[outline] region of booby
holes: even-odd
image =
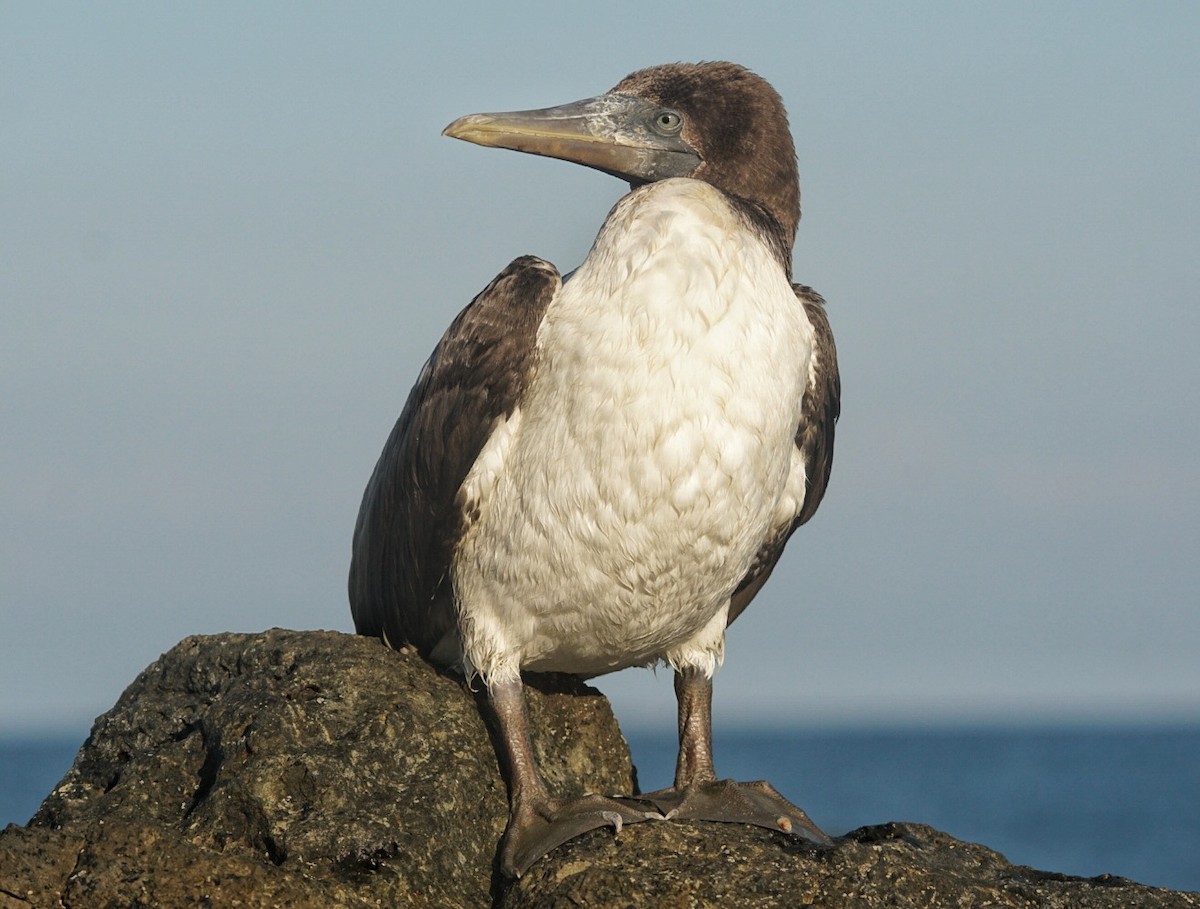
[[[566,159],[617,176],[631,186],[608,214],[584,262],[565,277],[550,263],[530,255],[513,260],[455,319],[424,366],[366,487],[354,534],[349,590],[355,628],[394,647],[411,645],[432,660],[483,682],[498,732],[498,752],[509,783],[510,813],[499,856],[502,873],[516,877],[550,850],[588,829],[665,817],[753,823],[825,844],[829,840],[802,811],[765,783],[717,780],[711,742],[711,683],[722,657],[726,629],[762,588],[794,530],[814,516],[829,478],[840,393],[835,347],[820,295],[792,281],[791,252],[800,212],[796,158],[784,106],[767,81],[735,63],[660,65],[635,72],[600,97],[540,110],[468,115],[450,124],[443,134],[477,144]],[[523,694],[521,671],[561,671],[586,677],[661,662],[675,670],[680,748],[673,787],[641,796],[555,799],[536,768]]]

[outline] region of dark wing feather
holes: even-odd
[[[794,440],[805,464],[806,486],[800,509],[790,524],[783,527],[760,551],[750,569],[732,596],[729,617],[730,624],[745,609],[764,584],[778,561],[791,534],[814,515],[824,495],[831,472],[836,422],[840,414],[841,390],[834,339],[824,308],[824,299],[811,288],[800,285],[792,285],[813,327],[815,335],[813,378],[803,397],[802,416]]]
[[[414,644],[427,655],[455,625],[449,566],[465,523],[461,503],[456,500],[460,487],[495,426],[515,409],[534,365],[536,335],[546,309],[562,281],[553,265],[528,255],[515,260],[490,283],[453,322],[426,363],[387,442],[364,494],[355,530],[348,592],[356,629],[360,634],[384,637],[390,645]]]
[[[797,431],[796,444],[802,454],[806,469],[807,484],[803,505],[791,529],[807,522],[816,512],[826,490],[832,466],[836,422],[840,415],[841,388],[835,343],[825,310],[823,298],[810,287],[793,285],[813,326],[816,338],[814,380],[806,391],[803,404],[803,417]]]

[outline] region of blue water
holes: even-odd
[[[1140,729],[982,729],[855,731],[718,731],[715,746],[720,775],[744,779],[767,778],[834,836],[859,826],[894,821],[924,822],[964,840],[984,843],[1016,863],[1081,876],[1111,873],[1152,885],[1200,891],[1200,727]],[[25,823],[70,765],[81,741],[73,738],[0,739],[0,824]],[[673,773],[675,741],[660,731],[627,730],[643,789],[667,786]]]

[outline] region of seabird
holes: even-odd
[[[834,344],[820,295],[791,281],[791,251],[801,210],[795,152],[782,101],[767,81],[735,63],[659,65],[633,73],[600,97],[539,110],[469,115],[453,122],[443,133],[472,143],[564,159],[615,175],[631,186],[608,214],[583,264],[564,277],[551,263],[529,255],[514,260],[453,321],[421,371],[365,490],[354,536],[349,592],[356,629],[395,647],[414,645],[425,657],[482,681],[494,717],[510,795],[510,817],[500,848],[501,872],[516,877],[550,850],[586,830],[655,818],[685,818],[750,823],[828,843],[807,815],[764,782],[718,781],[711,748],[711,679],[723,656],[725,630],[762,588],[793,531],[814,516],[829,477],[841,393]],[[674,669],[680,742],[674,786],[637,797],[554,798],[537,768],[531,745],[521,671],[556,671],[588,676],[663,662]]]

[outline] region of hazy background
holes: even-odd
[[[442,126],[465,112],[544,106],[601,93],[634,68],[673,60],[734,59],[768,77],[788,103],[805,193],[795,272],[827,296],[841,360],[845,398],[832,486],[817,519],[797,534],[771,584],[733,629],[717,690],[718,724],[1200,720],[1200,469],[1200,300],[1200,5],[1181,3],[815,5],[790,3],[639,3],[429,4],[417,15],[393,4],[14,4],[0,10],[0,733],[76,730],[80,738],[138,671],[186,635],[272,627],[352,629],[343,585],[360,492],[420,365],[450,319],[513,256],[536,252],[566,269],[579,263],[622,184],[595,171],[440,138]],[[602,682],[626,722],[673,722],[669,674],[629,671]]]

